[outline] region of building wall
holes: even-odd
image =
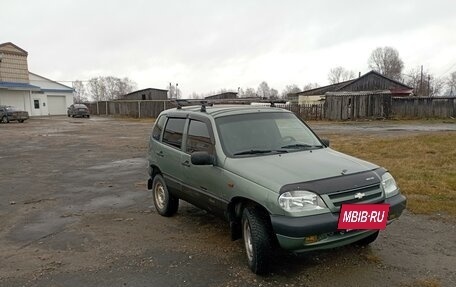
[[[318,104],[322,102],[321,99],[323,95],[313,95],[311,96],[299,96],[298,104]]]
[[[8,90],[0,89],[0,105],[2,105],[13,106],[27,111],[30,109],[29,98],[29,91],[22,91]]]
[[[1,60],[0,63],[0,82],[6,82],[27,83],[29,82],[28,71],[27,58],[27,54],[19,50],[12,45],[7,44],[0,47]]]
[[[167,90],[151,89],[145,89],[147,90],[142,90],[130,93],[130,94],[124,96],[123,99],[128,100],[167,100]]]

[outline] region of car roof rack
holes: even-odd
[[[208,101],[200,101],[201,105],[201,107],[200,111],[202,112],[206,112],[206,106],[213,106],[213,103],[208,103]]]
[[[178,99],[174,99],[173,102],[175,102],[177,106],[177,109],[182,109],[183,106],[187,106],[191,104],[188,100]]]
[[[277,101],[272,100],[271,102],[270,100],[270,107],[276,107],[275,103],[276,104],[285,104],[286,102],[287,101],[279,100],[275,100]]]

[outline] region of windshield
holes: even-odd
[[[264,113],[257,113],[229,116],[217,118],[216,122],[219,135],[225,154],[230,157],[262,155],[293,152],[324,147],[315,135],[311,132],[309,128],[292,113],[262,112]]]

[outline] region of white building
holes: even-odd
[[[4,43],[0,45],[0,105],[7,105],[16,107],[25,110],[32,116],[61,115],[65,115],[68,107],[73,103],[73,97],[74,89],[41,76],[28,71],[28,67],[27,58],[28,54],[26,51],[11,43]]]

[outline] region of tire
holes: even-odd
[[[355,245],[362,246],[366,246],[370,244],[376,240],[379,234],[379,231],[378,231],[374,233],[365,238],[362,239],[354,243]]]
[[[168,217],[172,216],[177,212],[179,204],[179,199],[170,194],[163,178],[160,174],[156,174],[154,178],[152,186],[152,192],[154,205],[158,213],[163,216]]]
[[[3,116],[1,120],[2,123],[9,123],[9,121],[7,117],[8,116]]]
[[[267,273],[269,269],[269,264],[273,250],[271,226],[269,220],[268,215],[257,208],[253,207],[248,207],[243,210],[242,221],[242,233],[247,256],[248,261],[248,265],[252,272],[259,275]]]
[[[18,120],[19,123],[24,123],[24,120]]]

